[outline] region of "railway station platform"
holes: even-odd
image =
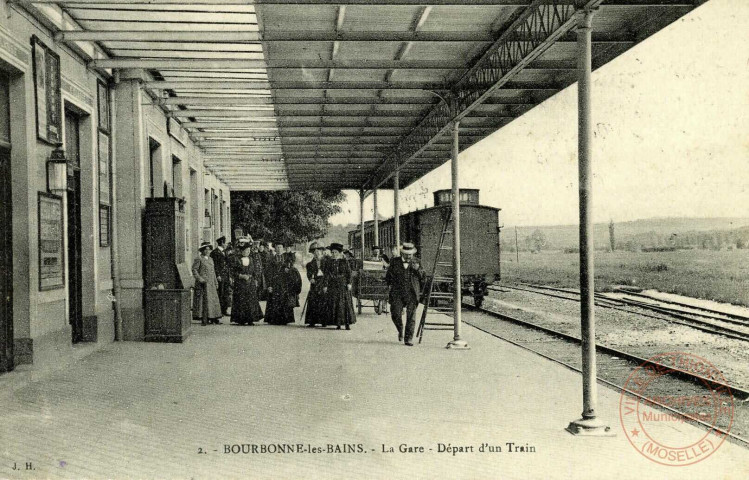
[[[185,344],[127,342],[112,344],[44,377],[23,369],[0,377],[0,478],[207,478],[354,479],[358,478],[543,479],[551,478],[600,479],[744,479],[749,472],[748,451],[725,442],[714,455],[695,465],[680,467],[659,466],[636,451],[621,430],[618,413],[619,393],[601,386],[599,392],[600,415],[611,425],[616,437],[588,438],[572,436],[563,429],[581,413],[581,377],[577,374],[468,326],[463,330],[471,350],[457,351],[443,349],[452,332],[426,332],[423,343],[410,348],[398,343],[390,318],[367,309],[350,331],[304,327],[300,325],[243,327],[226,324],[195,328]],[[668,425],[661,434],[676,441],[695,427],[681,423]]]

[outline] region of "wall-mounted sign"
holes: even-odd
[[[64,266],[62,197],[45,193],[38,192],[38,217],[39,267],[39,290],[48,290],[64,288]]]
[[[212,242],[213,233],[213,229],[210,227],[203,227],[202,236],[201,242]]]
[[[40,41],[38,37],[32,36],[31,40],[32,50],[36,111],[37,138],[51,144],[58,144],[62,142],[61,133],[62,129],[61,110],[61,90],[60,61],[59,56]]]
[[[189,137],[187,131],[182,128],[178,121],[172,118],[168,118],[167,129],[170,136],[171,136],[181,144],[184,146],[187,146],[189,142]]]
[[[109,92],[107,87],[100,79],[97,83],[98,115],[98,125],[99,129],[105,132],[110,132],[110,115]]]

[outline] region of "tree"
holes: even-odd
[[[613,219],[611,219],[609,225],[609,235],[610,247],[612,252],[616,250],[615,231],[615,225],[613,221]]]
[[[536,253],[539,252],[546,246],[547,242],[546,238],[543,232],[542,233],[539,229],[535,229],[528,238],[528,242],[532,253]]]
[[[286,245],[306,242],[325,236],[328,226],[328,218],[341,211],[340,203],[345,200],[345,195],[340,191],[327,192],[310,190],[288,190],[290,191],[256,192],[232,192],[231,201],[232,222],[234,227],[239,227],[254,238],[261,238],[267,241],[280,242]]]

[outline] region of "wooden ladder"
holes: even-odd
[[[452,318],[454,313],[454,299],[452,291],[444,292],[434,291],[435,284],[454,286],[453,267],[452,241],[445,245],[446,237],[452,238],[453,234],[452,209],[449,209],[445,216],[432,270],[430,280],[426,282],[422,295],[424,305],[417,333],[420,344],[425,330],[454,330],[454,324],[442,322],[428,322],[427,319],[429,310],[445,314]],[[449,261],[442,260],[445,252],[449,254]],[[434,300],[435,306],[431,305]]]

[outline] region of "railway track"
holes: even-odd
[[[627,288],[620,288],[615,291],[631,296],[638,297],[645,299],[654,300],[666,304],[670,304],[682,308],[687,308],[692,310],[696,310],[704,312],[703,315],[721,319],[724,317],[732,318],[747,323],[749,322],[749,317],[728,312],[720,311],[700,306],[679,302],[672,300],[667,300],[653,297],[639,292],[633,291]]]
[[[636,300],[616,299],[609,298],[597,292],[595,296],[595,305],[604,308],[611,308],[629,313],[687,326],[706,332],[744,341],[749,341],[749,318],[744,322],[735,318],[716,318],[712,315],[704,315],[679,311]],[[518,286],[512,286],[503,284],[501,288],[523,291],[565,300],[579,302],[581,294],[572,290],[560,289],[551,287],[530,285]],[[625,307],[634,307],[658,313],[659,315],[646,314],[644,312]],[[495,286],[489,286],[489,291],[502,291]],[[745,328],[744,330],[735,328],[731,325]],[[722,322],[730,325],[723,325],[715,322]]]
[[[661,364],[600,344],[595,346],[597,351],[598,381],[615,389],[649,402],[657,407],[680,416],[690,423],[709,429],[715,429],[737,443],[749,448],[749,391],[684,371],[676,370],[671,366]],[[735,411],[733,424],[715,426],[689,416],[684,412],[642,396],[624,388],[623,383],[633,370],[646,363],[662,367],[668,371],[670,376],[664,384],[666,394],[673,392],[690,393],[701,395],[709,394],[710,390],[704,387],[705,382],[729,389],[735,400]],[[479,312],[492,319],[497,319],[503,322],[482,322],[464,319],[465,323],[481,331],[553,361],[581,374],[580,338],[571,335],[487,309],[465,304],[469,310]]]

